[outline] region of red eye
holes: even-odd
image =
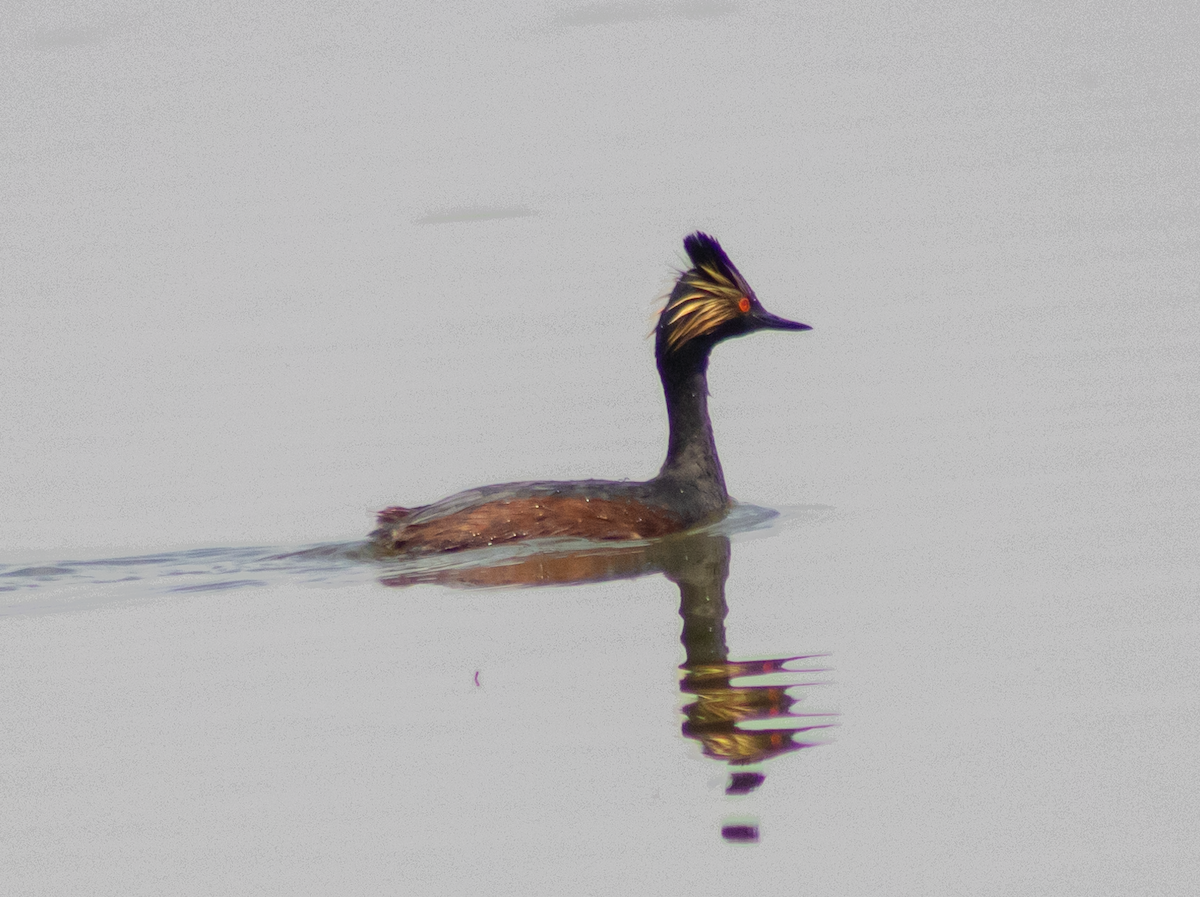
[[[751,303],[748,297],[743,297],[739,299],[738,306],[739,310],[743,313],[748,313],[751,307]]]

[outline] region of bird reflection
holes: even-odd
[[[704,755],[732,767],[726,795],[748,795],[764,782],[765,772],[746,768],[778,756],[823,743],[800,736],[834,725],[834,713],[803,713],[794,708],[802,699],[796,689],[817,684],[803,679],[808,674],[827,672],[827,668],[807,665],[821,655],[803,655],[755,660],[729,660],[724,623],[728,610],[725,594],[731,555],[730,539],[722,532],[702,531],[650,541],[603,546],[588,542],[574,547],[501,557],[485,551],[442,556],[442,567],[431,557],[392,566],[380,582],[396,588],[427,582],[463,588],[579,584],[633,578],[660,572],[680,588],[681,641],[685,650],[680,689],[691,701],[683,707],[682,735],[699,743]],[[730,842],[757,841],[757,825],[733,824],[722,826],[723,837]]]
[[[734,767],[725,793],[733,797],[751,793],[766,780],[763,772],[738,769],[822,742],[797,739],[797,735],[833,726],[833,714],[798,712],[792,708],[800,700],[791,690],[814,683],[778,681],[809,673],[826,672],[822,667],[795,668],[791,665],[816,658],[812,655],[756,660],[729,660],[724,623],[728,610],[724,594],[732,549],[727,536],[716,534],[691,536],[686,547],[667,552],[671,562],[661,566],[661,572],[679,587],[683,622],[681,640],[686,653],[680,690],[696,699],[684,707],[683,735],[699,742],[704,755]],[[757,842],[758,826],[750,824],[727,824],[721,830],[723,839],[734,843]]]

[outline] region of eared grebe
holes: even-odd
[[[769,314],[715,239],[698,231],[683,241],[693,267],[680,274],[656,326],[655,355],[667,402],[669,441],[666,459],[658,475],[645,482],[593,480],[557,482],[539,481],[492,485],[462,492],[418,508],[389,507],[378,514],[378,528],[369,536],[376,549],[385,553],[420,553],[453,551],[537,538],[574,537],[595,540],[649,539],[679,532],[723,517],[731,505],[716,450],[707,408],[707,368],[710,351],[719,341],[761,330],[810,330],[809,326]]]

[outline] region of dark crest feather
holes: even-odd
[[[685,237],[684,245],[693,267],[682,273],[660,318],[659,327],[662,347],[667,353],[674,352],[694,339],[718,332],[723,326],[742,315],[737,303],[743,296],[754,300],[754,293],[715,239],[700,231]]]
[[[687,253],[694,266],[702,269],[706,267],[717,270],[731,281],[744,281],[716,239],[707,234],[698,231],[684,238],[684,246]]]

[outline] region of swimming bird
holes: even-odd
[[[680,273],[655,328],[655,356],[666,399],[669,427],[668,454],[658,474],[648,481],[534,481],[492,485],[464,491],[428,505],[413,508],[390,507],[378,513],[378,527],[369,537],[374,549],[383,554],[418,554],[455,551],[540,538],[575,537],[593,540],[634,540],[655,538],[716,521],[732,506],[717,453],[707,406],[707,369],[711,350],[721,341],[763,330],[810,330],[810,326],[775,316],[763,308],[753,290],[714,238],[698,231],[685,238],[684,247],[692,266]]]

